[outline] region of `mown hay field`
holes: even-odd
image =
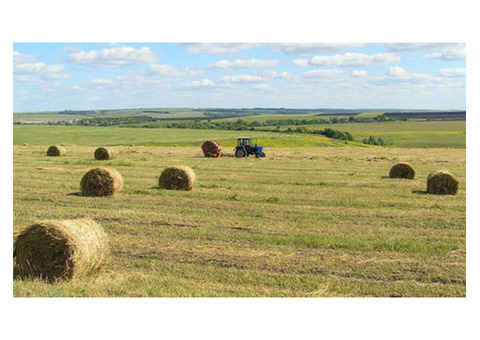
[[[104,161],[94,160],[96,146],[66,145],[66,157],[46,157],[48,146],[62,141],[50,140],[43,144],[13,145],[13,203],[14,231],[18,231],[38,221],[57,219],[91,218],[103,227],[109,239],[111,256],[102,271],[71,280],[52,283],[20,277],[13,265],[13,296],[144,296],[221,297],[242,296],[265,297],[442,296],[457,297],[466,296],[466,149],[423,149],[313,147],[301,148],[266,148],[266,159],[204,158],[200,147],[115,146],[115,159]],[[100,166],[114,168],[123,176],[123,190],[112,197],[85,197],[80,195],[80,182],[86,171]],[[158,179],[164,167],[186,165],[192,168],[198,177],[195,186],[191,191],[163,190],[158,188]],[[460,180],[458,195],[425,195],[427,175],[433,170],[447,169]],[[408,162],[415,170],[415,180],[388,178],[390,168],[397,162]],[[112,145],[99,138],[98,145]]]

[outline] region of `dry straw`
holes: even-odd
[[[109,160],[113,158],[113,152],[111,149],[102,147],[100,147],[96,149],[94,153],[94,156],[96,160]]]
[[[104,231],[94,220],[86,219],[41,221],[26,228],[17,235],[14,245],[14,254],[20,275],[34,277],[38,277],[52,281],[56,279],[71,279],[97,270],[104,266],[109,256],[109,250],[107,237]]]
[[[47,156],[65,156],[66,154],[66,149],[61,146],[50,146],[48,150],[47,151]]]
[[[389,173],[389,177],[392,178],[397,178],[414,179],[415,177],[415,172],[414,170],[409,164],[405,163],[396,163],[391,169]]]
[[[81,181],[81,190],[83,196],[111,196],[118,192],[122,189],[123,185],[123,180],[121,175],[114,169],[100,168],[96,168],[87,172],[84,176]]]
[[[457,178],[452,174],[447,171],[443,170],[438,170],[440,171],[435,171],[430,173],[427,178],[427,191],[429,194],[448,195],[454,195],[458,193],[459,186],[459,182]]]
[[[159,187],[164,189],[175,190],[191,190],[196,182],[196,175],[194,171],[190,167],[186,166],[180,166],[178,167],[169,167],[163,170],[159,178]]]

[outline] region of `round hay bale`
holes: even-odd
[[[109,250],[107,236],[103,230],[94,220],[86,219],[41,221],[26,228],[16,237],[14,245],[14,252],[20,275],[34,277],[38,277],[52,281],[56,279],[69,279],[89,273],[99,269],[106,263],[109,255]]]
[[[414,179],[415,175],[415,171],[414,170],[409,164],[405,163],[396,163],[391,169],[389,173],[389,177],[392,178],[397,178]]]
[[[81,190],[83,196],[111,196],[118,192],[122,189],[123,185],[123,179],[121,175],[114,169],[100,168],[96,168],[87,172],[83,177],[81,181]]]
[[[94,153],[94,156],[96,160],[109,160],[113,158],[113,151],[110,149],[102,147],[100,147],[96,149]]]
[[[61,146],[50,146],[48,150],[47,151],[47,156],[52,156],[56,157],[61,156],[65,156],[66,154],[66,149]]]
[[[431,194],[446,195],[453,195],[457,194],[459,187],[459,182],[457,178],[452,174],[444,170],[436,171],[430,173],[427,178],[427,193]]]
[[[169,167],[163,170],[159,178],[159,187],[164,189],[173,190],[191,190],[196,182],[196,175],[194,171],[190,167],[186,166],[180,166],[178,167]]]

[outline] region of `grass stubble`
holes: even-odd
[[[267,159],[204,158],[199,147],[118,147],[115,160],[105,161],[123,175],[124,189],[114,197],[86,197],[78,195],[78,185],[84,173],[97,163],[92,159],[93,147],[69,146],[72,152],[61,158],[45,157],[45,146],[14,146],[14,233],[39,220],[90,217],[101,225],[110,239],[111,256],[103,271],[68,281],[60,280],[52,284],[41,280],[20,278],[14,267],[13,296],[282,296],[330,297],[373,296],[466,296],[466,158],[464,149],[426,149],[342,148],[269,148]],[[189,165],[197,175],[197,184],[192,191],[157,190],[158,172],[173,164]],[[458,195],[446,196],[421,194],[428,174],[438,168],[447,169],[460,180]],[[386,176],[394,162],[407,162],[416,168],[415,179],[407,181]]]

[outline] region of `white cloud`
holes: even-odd
[[[306,59],[296,59],[292,61],[293,65],[304,67],[310,66],[309,65],[309,61]]]
[[[363,54],[357,53],[346,53],[344,54],[340,54],[329,56],[316,56],[311,59],[311,64],[318,65],[332,66],[351,67],[349,66],[358,67],[366,67],[370,66],[388,64],[398,62],[401,58],[391,53],[385,53],[370,55]]]
[[[37,61],[37,57],[33,55],[28,55],[22,54],[16,51],[13,51],[13,63],[15,64],[32,63]]]
[[[440,75],[446,77],[454,77],[452,78],[461,77],[465,77],[466,75],[466,69],[464,68],[451,68],[447,69],[440,69],[439,72]]]
[[[119,48],[107,48],[97,51],[93,50],[88,52],[82,51],[71,53],[66,60],[73,63],[94,67],[116,67],[126,65],[151,64],[160,61],[156,54],[151,51],[148,47],[135,48],[131,47],[121,47]]]
[[[93,79],[91,82],[91,84],[96,85],[109,85],[113,83],[113,80],[111,79]]]
[[[281,72],[273,71],[267,70],[269,71],[265,71],[252,74],[244,74],[229,76],[223,76],[220,80],[223,84],[242,83],[256,83],[269,81],[275,79],[288,79],[292,76],[286,71]]]
[[[241,75],[227,76],[223,76],[222,80],[228,83],[246,83],[257,82],[261,82],[265,80],[265,78],[260,75],[242,74]]]
[[[275,88],[269,85],[265,84],[256,84],[251,87],[258,90],[266,91],[270,91],[275,90]]]
[[[366,77],[368,75],[367,71],[363,70],[355,70],[350,73],[350,75],[353,77]]]
[[[457,44],[455,46],[440,52],[436,52],[431,54],[425,55],[424,58],[433,59],[437,59],[446,61],[455,60],[464,60],[466,57],[466,48],[465,44]]]
[[[231,53],[236,52],[247,49],[251,49],[260,46],[260,44],[252,43],[181,43],[177,45],[187,48],[187,54],[216,54]]]
[[[47,65],[41,62],[37,62],[35,63],[30,63],[14,64],[13,71],[14,76],[16,81],[24,81],[22,82],[45,80],[55,80],[66,79],[71,76],[63,73],[64,69],[65,69],[63,65]]]
[[[287,54],[294,55],[304,55],[324,53],[330,53],[344,51],[355,47],[359,47],[365,44],[362,43],[272,43],[267,45],[271,50],[276,51],[280,51]]]
[[[205,79],[193,81],[184,85],[188,88],[199,88],[212,87],[217,85],[211,80],[204,78]]]
[[[344,71],[335,69],[318,69],[309,71],[303,73],[303,76],[307,78],[330,78],[344,74]]]
[[[191,77],[195,77],[204,75],[204,71],[199,71],[191,70],[187,68],[182,70],[174,66],[165,64],[155,64],[150,66],[145,72],[146,75],[152,75],[161,76],[167,78],[174,78],[178,79]]]
[[[403,77],[407,76],[407,72],[401,67],[397,66],[391,66],[388,71],[387,74],[388,76],[395,77]]]
[[[234,61],[225,60],[221,60],[208,66],[208,68],[215,69],[221,69],[225,70],[236,69],[255,68],[259,68],[272,67],[277,65],[281,62],[279,60],[271,59],[238,59]]]
[[[413,52],[424,51],[434,49],[443,49],[457,45],[450,43],[385,43],[381,44],[390,51],[397,52]]]

